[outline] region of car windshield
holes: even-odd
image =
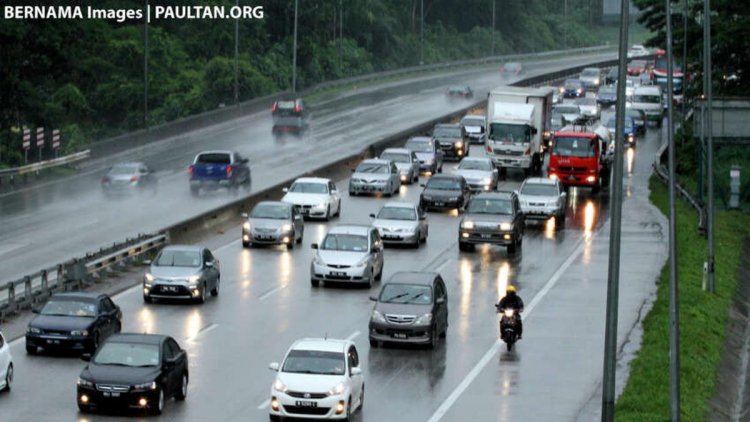
[[[441,178],[432,178],[428,180],[426,185],[426,189],[445,190],[461,190],[461,183],[457,180],[453,179]]]
[[[480,127],[484,126],[484,121],[483,119],[473,118],[465,118],[460,122],[465,126],[475,126]]]
[[[477,170],[492,171],[493,168],[491,162],[488,160],[469,160],[465,159],[461,161],[457,169],[464,170]]]
[[[394,162],[398,162],[407,163],[411,162],[411,158],[409,154],[401,153],[383,153],[380,158],[384,160],[390,160]]]
[[[406,142],[406,148],[416,152],[434,152],[434,148],[430,141],[413,140],[413,139]]]
[[[295,106],[295,101],[293,100],[281,100],[277,102],[277,107],[283,109],[293,109]]]
[[[78,300],[58,300],[52,299],[46,303],[39,313],[42,315],[57,316],[96,317],[96,303]]]
[[[657,95],[635,95],[633,98],[633,102],[638,103],[659,103],[661,99],[661,97]]]
[[[585,69],[581,72],[581,76],[590,77],[598,77],[599,75],[599,70],[597,69]]]
[[[349,251],[358,252],[366,252],[368,249],[368,237],[363,235],[343,234],[328,234],[325,238],[320,248],[320,249],[325,250]]]
[[[389,283],[384,285],[379,298],[379,302],[383,303],[404,304],[415,304],[428,305],[432,304],[432,287],[425,285],[420,285],[393,283]]]
[[[115,175],[131,175],[137,173],[138,165],[132,164],[120,164],[112,167],[108,174]]]
[[[454,127],[438,127],[434,129],[433,136],[439,138],[458,138],[462,137],[460,128]]]
[[[111,342],[105,342],[98,351],[93,359],[94,363],[102,365],[114,365],[134,367],[143,367],[158,366],[160,359],[159,346],[150,344]]]
[[[581,87],[581,82],[577,80],[566,80],[564,84],[565,88],[568,89],[576,89]]]
[[[390,168],[387,164],[381,163],[361,163],[356,169],[356,173],[363,173],[386,174],[390,174]]]
[[[616,127],[616,118],[612,117],[612,118],[608,119],[604,126],[608,128],[609,129],[615,129]],[[632,119],[627,117],[624,120],[624,127],[627,128],[632,128]]]
[[[468,203],[467,212],[477,214],[512,215],[513,211],[512,205],[510,199],[498,199],[478,198],[474,198]]]
[[[553,113],[566,114],[576,114],[580,113],[580,108],[576,105],[571,105],[569,106],[558,106],[553,108]]]
[[[406,220],[411,221],[416,220],[416,213],[414,209],[410,207],[390,207],[386,206],[381,209],[377,215],[377,219],[400,220]]]
[[[490,125],[489,140],[506,141],[514,143],[525,143],[529,142],[529,127],[525,125],[507,124],[499,123],[493,123]]]
[[[250,216],[251,218],[274,219],[290,219],[290,207],[286,205],[280,204],[259,204],[252,209]]]
[[[596,104],[596,100],[592,98],[581,98],[576,101],[576,104],[580,106],[595,106]]]
[[[559,192],[557,186],[550,184],[528,183],[523,186],[520,192],[522,195],[541,196],[557,196]]]
[[[186,267],[199,267],[201,263],[200,253],[198,251],[176,250],[162,250],[154,261],[154,265],[159,266]]]
[[[328,188],[327,183],[301,182],[295,182],[289,190],[289,192],[298,193],[320,194],[324,194],[328,193]]]
[[[204,153],[206,154],[201,154],[197,157],[196,162],[198,164],[231,164],[230,154],[222,153]]]
[[[282,372],[324,375],[344,375],[346,366],[344,353],[338,352],[307,350],[291,350],[285,360],[281,370]]]
[[[595,142],[593,139],[572,137],[561,137],[554,140],[553,150],[553,154],[560,156],[577,157],[581,158],[594,157],[596,153]]]
[[[616,88],[610,86],[606,86],[599,89],[598,94],[599,96],[606,95],[616,95]]]

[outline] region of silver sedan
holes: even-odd
[[[143,301],[149,303],[156,299],[188,299],[200,303],[204,302],[209,292],[213,296],[218,296],[220,285],[220,273],[219,260],[214,257],[210,250],[204,247],[185,245],[170,245],[161,250],[153,261],[145,261],[151,266],[145,274],[143,282]]]
[[[292,249],[295,243],[301,243],[303,239],[304,223],[299,207],[288,203],[277,201],[262,201],[254,206],[250,214],[241,215],[247,219],[242,228],[242,243],[244,247],[266,244],[279,244],[286,245],[287,249]]]
[[[389,148],[384,150],[380,157],[381,160],[390,160],[395,164],[398,170],[401,183],[410,184],[419,181],[420,161],[414,152],[405,148]]]
[[[565,214],[567,195],[559,180],[546,178],[528,178],[523,183],[519,191],[519,197],[521,209],[527,219],[548,219],[550,216],[555,218],[556,228],[561,228],[565,222]]]
[[[489,157],[464,157],[460,163],[456,171],[459,175],[463,176],[472,191],[494,191],[498,183],[498,171]]]
[[[384,243],[393,244],[407,244],[417,248],[420,244],[426,241],[428,234],[428,225],[427,216],[425,212],[415,204],[403,202],[387,202],[380,210],[377,214],[369,214],[374,220],[372,224],[378,231]]]

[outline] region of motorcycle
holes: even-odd
[[[511,351],[513,346],[518,339],[518,333],[520,321],[520,317],[516,309],[508,308],[502,310],[498,308],[496,312],[503,313],[499,324],[501,339],[506,343],[507,351]]]

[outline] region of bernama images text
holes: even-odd
[[[264,19],[264,14],[263,6],[204,6],[200,5],[180,6],[149,5],[144,9],[100,9],[89,6],[85,7],[79,6],[12,6],[4,5],[3,10],[3,19],[102,19],[115,20],[121,23],[127,20],[141,20],[145,16],[147,20],[158,19]]]

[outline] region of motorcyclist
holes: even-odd
[[[517,294],[515,286],[509,284],[506,288],[506,294],[496,305],[497,311],[500,313],[504,312],[508,308],[516,310],[514,318],[516,319],[518,330],[518,339],[522,339],[523,327],[520,314],[524,308],[524,303],[520,296]]]

